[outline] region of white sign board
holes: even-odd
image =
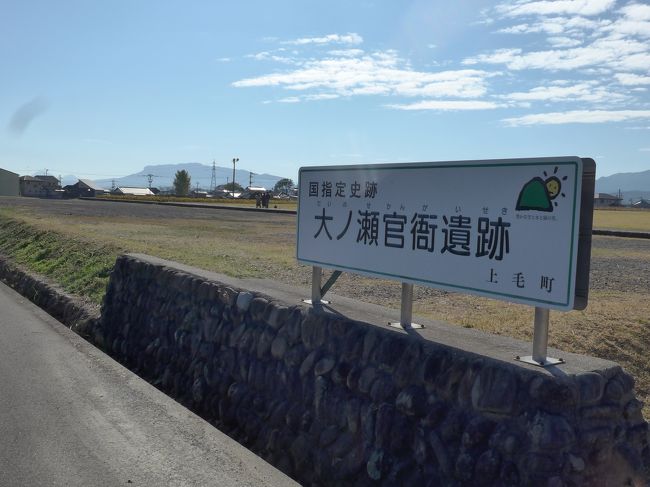
[[[565,310],[573,309],[575,291],[582,170],[582,160],[576,157],[346,166],[304,167],[300,169],[297,256],[302,263],[537,306]]]

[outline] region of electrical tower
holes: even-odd
[[[216,188],[216,163],[214,159],[213,161],[212,170],[210,188],[210,193],[214,192]]]
[[[148,182],[148,186],[151,190],[153,179],[159,176],[152,174],[145,174],[147,175],[143,175],[143,177],[146,177]]]

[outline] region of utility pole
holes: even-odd
[[[239,160],[239,158],[234,158],[232,159],[233,165],[233,175],[232,182],[233,180],[232,189],[232,195],[234,199],[235,187],[235,180],[236,182],[235,175],[235,170],[236,164]]]
[[[212,193],[215,191],[216,187],[216,163],[214,159],[213,160],[212,171],[210,187],[210,192]]]
[[[253,186],[252,185],[252,181],[254,173],[253,172],[249,172],[249,187]]]
[[[116,188],[115,179],[112,179],[112,182],[111,191],[114,191]]]
[[[152,186],[153,179],[158,176],[151,174],[146,174],[145,177],[147,177],[149,188],[153,187]]]

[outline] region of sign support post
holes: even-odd
[[[318,266],[312,266],[312,278],[311,295],[311,299],[304,299],[303,302],[314,305],[329,304],[329,301],[322,301],[323,294],[321,289],[322,275],[322,267]]]
[[[322,276],[322,267],[318,266],[312,266],[312,280],[311,299],[304,299],[303,302],[314,305],[323,304],[330,304],[330,302],[322,299],[343,272],[335,270],[325,284],[321,288]]]
[[[412,313],[413,291],[413,284],[403,282],[402,285],[401,299],[400,322],[392,322],[388,325],[395,328],[408,329],[419,329],[424,328],[423,325],[412,323]]]
[[[564,359],[547,357],[549,318],[549,308],[535,307],[534,326],[533,349],[532,356],[525,356],[517,359],[523,362],[543,367],[565,363]]]

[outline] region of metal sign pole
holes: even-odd
[[[325,289],[321,288],[322,277],[323,271],[321,267],[317,266],[312,266],[312,278],[311,299],[302,299],[304,303],[315,305],[330,304],[330,302],[322,299],[323,296],[336,279],[342,273],[338,272],[326,283]]]
[[[400,322],[398,323],[388,323],[392,327],[406,329],[419,329],[423,328],[423,325],[412,323],[412,313],[413,291],[413,284],[407,283],[402,283],[401,301]]]
[[[312,269],[312,281],[311,300],[313,304],[320,302],[322,297],[321,292],[322,268],[315,265]]]
[[[547,366],[565,363],[564,359],[560,359],[547,357],[549,318],[549,308],[535,307],[534,324],[533,351],[532,356],[516,357],[520,361],[539,366]]]

